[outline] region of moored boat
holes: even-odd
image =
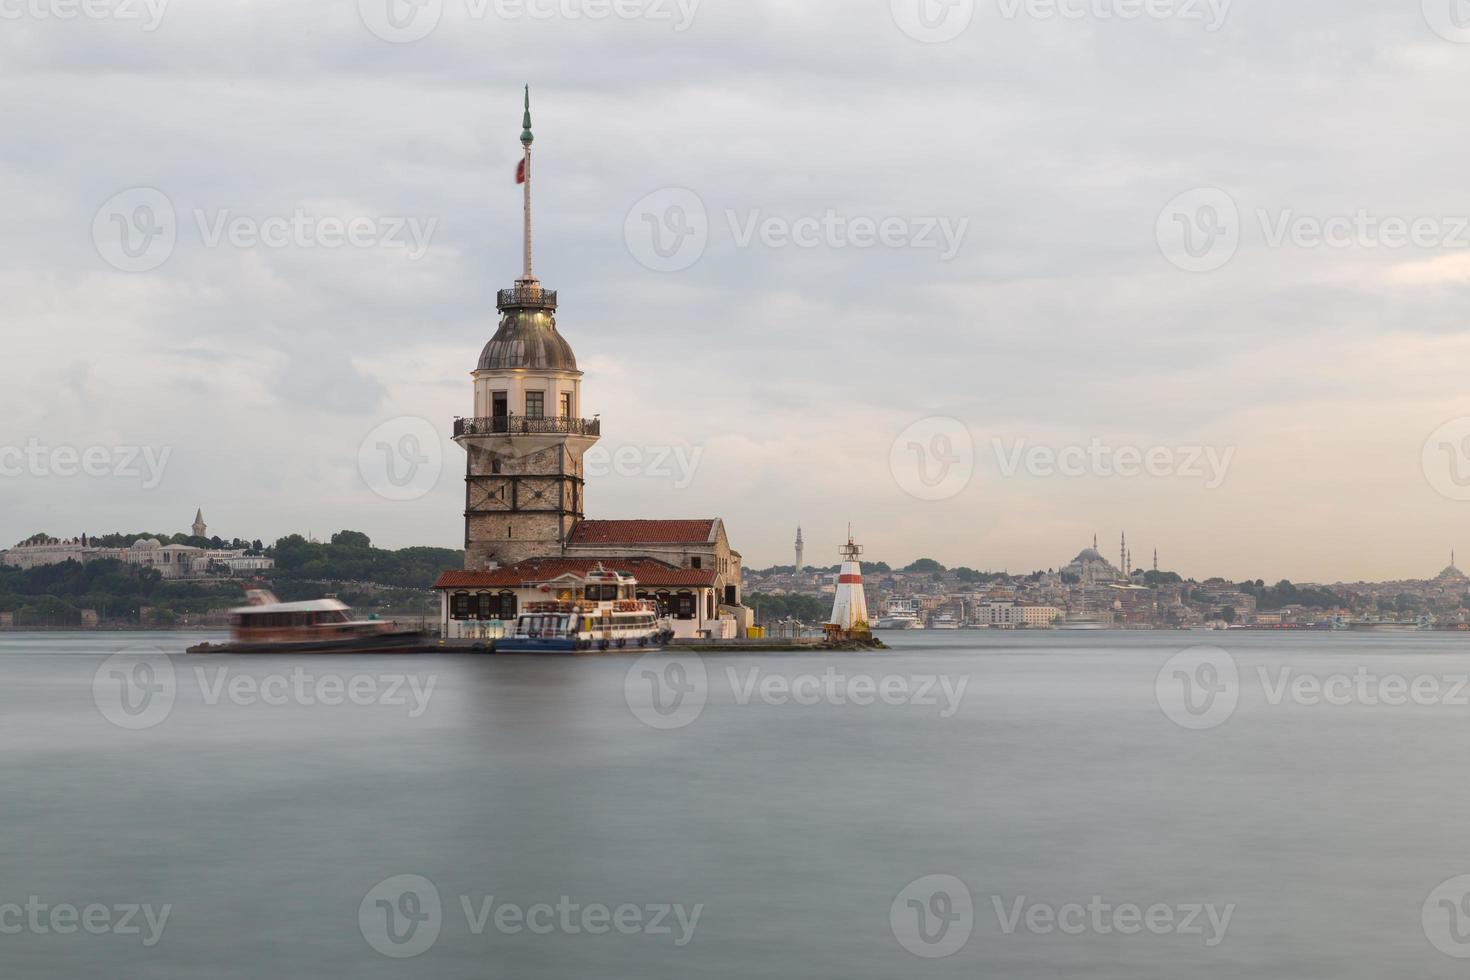
[[[573,600],[531,603],[520,613],[512,632],[495,643],[496,653],[567,653],[595,650],[603,651],[648,649],[663,646],[673,637],[673,631],[659,618],[657,602],[636,598],[637,582],[633,575],[599,568],[589,572],[575,587]]]

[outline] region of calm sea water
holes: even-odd
[[[0,973],[7,976],[568,978],[825,977],[1363,978],[1464,976],[1470,946],[1469,885],[1451,880],[1470,873],[1470,779],[1460,754],[1470,739],[1470,637],[1230,634],[911,634],[894,636],[891,654],[681,658],[168,658],[199,638],[188,634],[0,636],[4,832],[0,855]],[[1397,705],[1400,682],[1431,703]],[[90,911],[93,935],[58,907]],[[1175,658],[1198,641],[1221,650]],[[1312,703],[1320,680],[1337,703]]]

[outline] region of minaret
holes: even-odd
[[[497,305],[501,315],[498,330],[484,348],[474,372],[474,415],[456,420],[454,438],[467,452],[465,527],[466,568],[475,570],[508,565],[531,558],[560,557],[574,527],[584,516],[583,456],[600,438],[600,420],[582,418],[580,373],[572,349],[556,328],[557,293],[542,288],[532,268],[531,162],[532,130],[527,87],[521,141],[524,154],[516,175],[524,187],[523,268],[513,288],[499,291]]]
[[[196,511],[196,517],[191,529],[194,536],[199,537],[203,537],[206,535],[207,527],[202,516],[202,508]]]
[[[802,530],[800,526],[798,526],[795,544],[795,574],[800,575],[804,567],[804,546]]]
[[[1158,551],[1156,547],[1153,553],[1153,571],[1157,573],[1159,571],[1158,556]]]
[[[1126,532],[1123,532],[1120,547],[1120,568],[1125,577],[1128,573],[1128,555],[1126,541]]]
[[[853,542],[850,527],[847,544],[839,550],[844,558],[839,573],[830,625],[843,631],[869,632],[870,628],[861,571],[860,557],[864,547]]]

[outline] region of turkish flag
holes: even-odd
[[[516,184],[525,184],[527,177],[527,161],[523,159],[517,164],[516,175]]]

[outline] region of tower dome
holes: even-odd
[[[534,370],[577,372],[576,356],[567,340],[556,330],[555,315],[557,297],[554,291],[544,290],[538,284],[522,282],[513,289],[500,291],[498,303],[502,316],[497,332],[484,347],[477,366],[477,371]]]

